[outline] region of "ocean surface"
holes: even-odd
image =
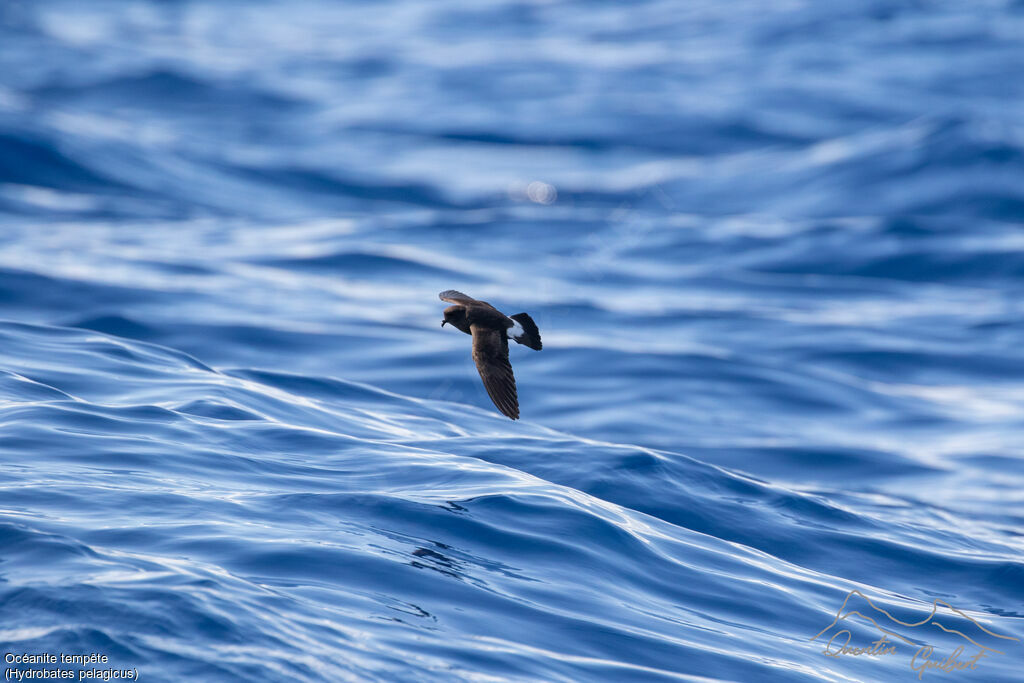
[[[1024,665],[1024,7],[1020,0],[812,2],[580,2],[571,0],[436,2],[2,0],[0,18],[0,648],[8,681],[40,667],[7,657],[98,653],[108,663],[66,669],[135,672],[141,681],[1022,681]],[[512,347],[523,419],[506,420],[484,393],[464,334],[439,326],[449,287],[535,318],[545,350]],[[829,657],[823,652],[848,595],[860,617],[890,613],[896,653]],[[946,656],[957,644],[987,648],[976,669],[915,671],[911,656],[920,645]],[[852,648],[880,635],[851,615]]]

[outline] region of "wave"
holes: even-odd
[[[133,3],[131,7],[39,0],[0,4],[0,518],[0,640],[9,651],[98,652],[155,680],[895,680],[908,674],[905,660],[830,659],[812,642],[853,589],[906,622],[941,600],[1002,634],[1020,634],[1022,507],[1020,291],[1023,143],[1017,121],[1020,3],[996,1],[972,8],[889,2],[794,7],[704,3],[673,11],[664,4],[498,3],[468,10],[445,1],[427,8],[400,0],[376,15],[353,3]],[[440,325],[438,292],[452,287],[534,318],[545,340],[544,352],[511,348],[523,419],[513,424],[492,409],[464,336]],[[1011,650],[982,664],[984,680],[1018,680]],[[869,624],[850,620],[855,639],[871,635]]]
[[[0,378],[1,457],[10,474],[0,532],[6,543],[2,609],[18,611],[18,626],[3,639],[20,651],[73,641],[138,665],[157,664],[168,674],[199,670],[211,676],[412,676],[430,680],[442,656],[475,662],[474,671],[544,675],[560,670],[584,675],[671,678],[680,656],[691,657],[709,672],[785,677],[805,660],[799,648],[782,654],[763,626],[784,609],[788,622],[776,626],[795,641],[814,632],[819,610],[793,604],[792,595],[815,603],[837,579],[869,581],[883,567],[893,591],[910,590],[921,569],[970,595],[969,576],[992,575],[1007,601],[1018,600],[1024,563],[993,541],[983,542],[998,559],[978,559],[934,538],[932,529],[905,524],[894,534],[882,512],[869,513],[668,452],[588,440],[527,423],[512,425],[493,413],[458,404],[412,398],[339,379],[244,369],[218,371],[179,351],[86,330],[0,322],[5,372]],[[48,584],[24,584],[45,565]],[[422,654],[396,659],[395,649]]]
[[[80,163],[61,150],[55,142],[25,134],[10,132],[0,134],[0,183],[43,187],[78,192],[103,192],[111,190],[122,190],[126,187],[113,178],[107,177]]]

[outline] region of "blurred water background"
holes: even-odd
[[[827,625],[852,588],[901,613],[922,616],[941,598],[1000,633],[1024,639],[1024,4],[1018,0],[814,2],[575,2],[571,0],[436,2],[2,0],[0,7],[0,647],[5,652],[100,652],[149,681],[409,680],[808,681],[917,680],[905,657],[825,657],[811,637]],[[512,346],[523,420],[502,418],[481,388],[464,334],[438,327],[448,287],[537,319],[546,349]],[[1020,680],[1024,645],[1004,642],[976,671],[924,676],[979,681]]]

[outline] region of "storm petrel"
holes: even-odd
[[[535,350],[542,350],[540,332],[532,319],[527,313],[520,313],[510,316],[505,315],[486,302],[476,300],[456,290],[446,290],[439,294],[439,299],[456,304],[445,309],[442,327],[447,323],[472,336],[472,355],[487,392],[495,405],[503,414],[514,420],[519,418],[519,411],[515,380],[509,360],[508,337]]]

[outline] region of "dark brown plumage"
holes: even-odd
[[[455,304],[445,309],[441,325],[450,324],[473,337],[472,355],[486,390],[496,407],[505,415],[514,420],[519,418],[519,408],[515,380],[508,357],[508,340],[510,335],[516,342],[541,351],[542,345],[538,328],[528,314],[524,313],[506,316],[486,302],[476,300],[456,290],[447,290],[439,294],[440,299]]]

